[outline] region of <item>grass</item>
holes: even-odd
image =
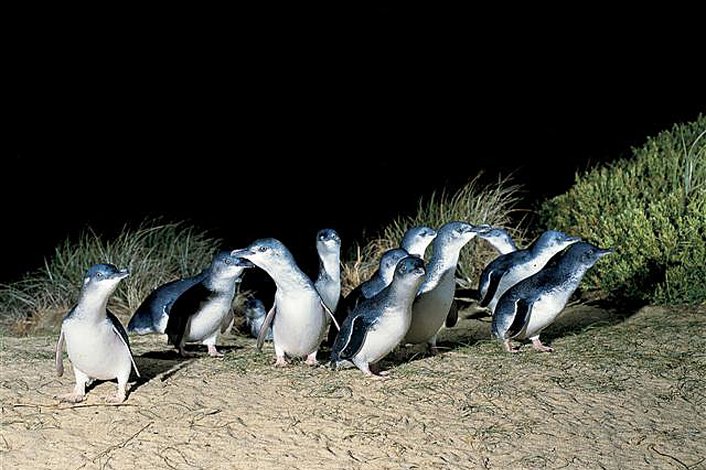
[[[121,283],[111,299],[109,306],[117,315],[126,315],[135,310],[141,301],[157,286],[174,279],[195,274],[207,265],[220,245],[220,240],[211,238],[201,230],[183,223],[164,223],[158,220],[147,220],[135,228],[125,227],[115,239],[106,239],[89,228],[75,239],[66,239],[56,247],[54,254],[47,260],[42,268],[28,274],[18,282],[0,286],[0,331],[16,334],[26,334],[39,330],[53,330],[58,326],[60,319],[76,301],[83,276],[87,268],[96,263],[112,263],[120,268],[129,267],[131,276]]]
[[[510,178],[499,178],[496,184],[482,186],[477,176],[451,195],[445,191],[434,193],[427,199],[420,199],[417,210],[413,215],[398,217],[385,227],[378,236],[360,245],[355,246],[347,261],[342,265],[342,290],[344,294],[370,277],[377,268],[380,257],[387,250],[398,246],[406,230],[414,226],[424,225],[437,229],[448,221],[459,220],[475,224],[485,224],[506,227],[519,245],[523,243],[524,231],[520,228],[510,226],[517,211],[516,206],[521,188],[511,182]],[[459,283],[465,287],[475,286],[482,269],[497,253],[485,243],[474,241],[475,249],[467,247],[462,250],[457,273]]]

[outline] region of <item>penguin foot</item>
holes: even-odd
[[[536,338],[532,340],[533,346],[534,349],[540,352],[553,352],[554,350],[553,348],[545,345],[537,338]]]
[[[390,374],[389,370],[381,370],[377,365],[369,364],[369,369],[372,375],[378,378],[389,378],[389,374]]]
[[[519,351],[519,347],[514,347],[510,341],[511,340],[507,340],[503,342],[504,349],[508,352],[511,353],[518,353]]]
[[[284,356],[277,356],[276,362],[275,362],[274,366],[277,367],[287,367],[288,364]]]
[[[85,400],[85,394],[81,394],[72,392],[73,393],[70,393],[59,395],[55,397],[61,401],[59,402],[77,403],[81,402]]]
[[[223,358],[224,354],[218,351],[215,345],[208,345],[208,353],[210,357],[219,358]]]
[[[316,358],[317,353],[316,351],[311,354],[308,355],[306,361],[305,359],[305,364],[309,365],[310,366],[318,366],[319,364],[318,360]]]
[[[107,403],[114,404],[119,404],[124,402],[126,398],[126,394],[124,392],[122,393],[118,392],[113,396],[109,397],[106,399]]]
[[[179,355],[183,358],[192,358],[196,357],[196,354],[191,352],[187,352],[183,347],[179,347],[178,350]]]

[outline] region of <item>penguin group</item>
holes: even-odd
[[[558,317],[585,274],[602,256],[612,252],[558,231],[546,231],[526,248],[520,250],[504,228],[452,220],[437,229],[422,226],[409,228],[397,247],[382,253],[375,273],[345,296],[341,296],[341,238],[334,229],[323,229],[315,235],[320,269],[315,281],[304,273],[287,247],[275,238],[257,239],[244,248],[218,252],[207,268],[195,276],[176,280],[155,288],[134,312],[126,329],[107,308],[108,299],[129,272],[110,264],[96,264],[87,270],[76,305],[64,316],[56,349],[56,367],[59,377],[63,374],[63,347],[73,365],[75,384],[73,392],[59,397],[62,401],[79,402],[84,399],[86,386],[94,380],[117,380],[118,389],[111,402],[120,403],[126,399],[126,387],[131,371],[140,376],[131,352],[128,334],[164,334],[181,357],[193,356],[184,348],[187,343],[205,344],[210,357],[224,356],[217,348],[218,338],[234,324],[233,303],[239,283],[247,269],[260,268],[276,283],[274,303],[268,312],[261,300],[249,296],[242,309],[249,332],[257,338],[257,349],[261,349],[265,341],[273,341],[276,367],[285,367],[292,358],[302,358],[307,365],[317,365],[319,348],[329,349],[328,365],[334,370],[353,365],[369,376],[381,377],[390,372],[379,370],[378,363],[398,346],[421,345],[431,354],[438,354],[437,335],[445,326],[454,325],[457,313],[454,304],[457,265],[463,248],[476,237],[490,244],[499,254],[483,269],[478,286],[479,304],[492,318],[490,332],[509,353],[519,351],[511,342],[529,339],[536,350],[549,353],[553,349],[539,341],[540,333]]]

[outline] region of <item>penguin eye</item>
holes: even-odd
[[[101,272],[97,272],[96,275],[96,277],[101,278],[103,277],[103,273]]]
[[[224,258],[224,262],[226,265],[230,265],[231,264],[231,260],[227,258],[225,260]]]
[[[261,246],[257,248],[259,252],[263,252],[267,251],[267,247],[265,246]]]

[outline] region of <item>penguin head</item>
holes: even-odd
[[[331,229],[321,229],[317,234],[316,238],[316,242],[317,250],[321,253],[340,253],[341,243],[341,238],[335,230]]]
[[[401,248],[405,249],[409,254],[418,255],[422,258],[428,245],[437,237],[437,232],[432,228],[425,226],[415,226],[406,231],[400,244]]]
[[[408,255],[407,251],[401,248],[395,248],[385,252],[381,257],[379,264],[379,269],[380,275],[387,285],[391,282],[394,276],[394,273],[399,261]]]
[[[489,242],[511,240],[510,236],[505,229],[498,227],[492,227],[488,225],[484,225],[482,226],[478,226],[478,228],[483,230],[478,232],[478,236],[483,239]]]
[[[445,224],[439,228],[435,243],[441,243],[444,245],[448,245],[463,246],[475,237],[480,232],[484,229],[472,225],[466,222],[457,221],[453,221]]]
[[[550,230],[544,232],[533,245],[540,251],[545,251],[545,250],[556,253],[562,250],[568,246],[580,241],[581,237],[574,237],[560,231]]]
[[[573,264],[584,266],[590,268],[601,258],[606,255],[614,252],[613,248],[603,249],[598,247],[590,243],[582,241],[580,241],[571,245],[566,251],[563,256],[563,260],[567,260]]]
[[[289,250],[278,240],[273,238],[257,239],[247,247],[243,249],[233,250],[231,256],[242,258],[250,261],[260,268],[270,268],[280,266],[284,263],[290,264],[293,263],[293,258]]]
[[[211,264],[211,269],[213,273],[220,277],[239,277],[246,268],[254,267],[254,264],[246,259],[238,257],[232,256],[230,250],[224,250],[217,253],[214,257]]]
[[[401,259],[398,263],[395,269],[394,280],[407,280],[418,285],[422,282],[426,274],[425,262],[420,258],[412,254]]]
[[[266,315],[266,311],[263,303],[258,299],[254,297],[249,297],[245,302],[243,308],[244,314],[246,319],[251,320],[256,319],[262,317]]]
[[[129,276],[129,271],[127,268],[119,269],[113,264],[95,264],[88,269],[83,281],[83,288],[93,290],[97,289],[104,290],[109,293],[113,292],[121,280]]]

